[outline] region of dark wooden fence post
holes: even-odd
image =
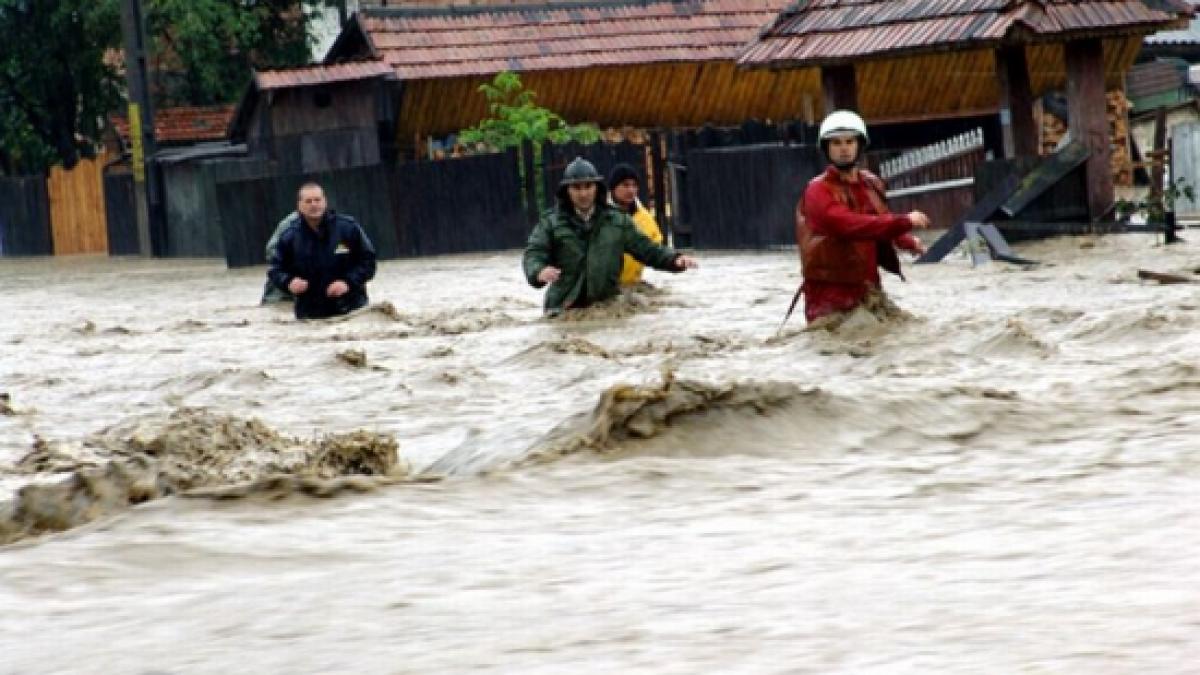
[[[665,173],[667,167],[664,156],[663,147],[663,135],[659,131],[655,131],[650,134],[651,150],[651,166],[653,184],[652,189],[653,194],[656,220],[662,230],[665,237],[669,236],[668,224],[666,217],[666,202],[667,204]]]
[[[537,180],[534,144],[528,139],[522,142],[520,150],[520,160],[523,174],[522,185],[524,196],[524,201],[527,214],[527,219],[530,225],[536,224],[541,210],[537,195]]]

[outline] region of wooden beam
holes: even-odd
[[[1087,162],[1086,175],[1089,213],[1092,220],[1100,220],[1111,210],[1115,202],[1114,187],[1110,163],[1111,152],[1105,88],[1105,74],[1102,40],[1094,38],[1069,41],[1064,47],[1068,81],[1068,104],[1072,139],[1085,145],[1090,153]]]
[[[657,130],[650,133],[651,151],[651,165],[653,174],[652,181],[655,217],[665,240],[670,233],[666,216],[666,177],[667,163],[665,149],[666,142],[663,132]]]
[[[966,222],[983,222],[990,221],[1000,207],[1021,185],[1022,173],[1014,168],[1011,173],[1006,175],[984,195],[976,201],[973,207],[953,226],[929,247],[926,253],[919,257],[916,263],[922,264],[939,262],[962,242],[966,236],[965,227]]]
[[[824,114],[827,115],[836,110],[847,110],[858,111],[857,86],[854,66],[850,64],[845,65],[823,66],[821,70],[821,77],[824,100]]]
[[[1082,164],[1089,161],[1091,157],[1089,148],[1077,139],[1073,140],[1058,152],[1041,160],[1033,170],[1022,178],[1020,185],[1002,204],[999,208],[1008,218],[1015,218],[1036,199],[1056,185]]]
[[[1032,156],[1037,155],[1037,133],[1033,112],[1033,97],[1025,51],[1023,45],[1000,47],[995,52],[996,74],[999,86],[1000,114],[1005,157],[1010,158],[1023,155]]]

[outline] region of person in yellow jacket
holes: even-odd
[[[638,173],[634,167],[625,163],[618,163],[611,170],[608,181],[610,199],[614,206],[630,216],[636,228],[656,244],[663,243],[663,235],[652,213],[638,199],[640,184]],[[644,265],[625,253],[619,280],[620,287],[634,286],[641,281]]]

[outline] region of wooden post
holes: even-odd
[[[821,76],[824,99],[824,114],[827,115],[836,110],[850,110],[858,112],[857,89],[855,72],[853,64],[826,66],[821,67]]]
[[[653,176],[653,187],[654,207],[656,220],[665,239],[668,234],[666,218],[666,187],[665,173],[667,166],[664,156],[664,145],[665,141],[663,135],[660,131],[655,131],[650,134],[651,150],[651,164]]]
[[[524,200],[528,219],[531,225],[536,224],[540,216],[541,207],[537,199],[537,181],[534,151],[534,146],[531,140],[525,139],[522,143],[520,149],[520,157],[523,181]]]
[[[1000,116],[1005,157],[1037,156],[1037,131],[1033,114],[1033,98],[1024,46],[1005,46],[995,50],[996,73],[999,86]]]
[[[156,224],[157,190],[157,179],[153,165],[153,156],[156,149],[154,133],[154,114],[150,96],[147,69],[147,50],[141,0],[123,0],[121,4],[121,22],[124,41],[127,85],[129,102],[128,108],[131,148],[131,166],[134,178],[139,254],[146,257],[153,255],[152,228]]]
[[[1086,146],[1091,153],[1086,164],[1086,174],[1089,214],[1093,221],[1103,218],[1114,204],[1115,195],[1110,163],[1111,144],[1107,114],[1107,102],[1104,89],[1105,77],[1102,41],[1096,38],[1069,41],[1064,48],[1068,81],[1068,99],[1071,137]]]
[[[1162,206],[1163,192],[1165,175],[1166,141],[1167,123],[1165,106],[1160,106],[1156,111],[1156,115],[1153,139],[1153,147],[1147,155],[1151,160],[1151,179],[1149,189],[1148,201]]]

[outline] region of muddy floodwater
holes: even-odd
[[[940,265],[908,268],[908,282],[886,281],[905,317],[853,316],[836,330],[805,331],[801,315],[776,332],[798,278],[795,252],[700,254],[701,269],[681,275],[647,273],[651,288],[569,321],[542,320],[539,293],[523,283],[516,252],[384,262],[370,288],[372,306],[345,319],[298,323],[287,308],[257,306],[264,269],[228,270],[217,261],[72,259],[0,260],[0,587],[0,673],[567,673],[1200,673],[1200,285],[1138,279],[1139,268],[1200,281],[1200,234],[1183,234],[1190,242],[1167,248],[1149,234],[1059,239],[1017,247],[1042,265],[1026,269],[997,263],[975,269],[959,254]]]

